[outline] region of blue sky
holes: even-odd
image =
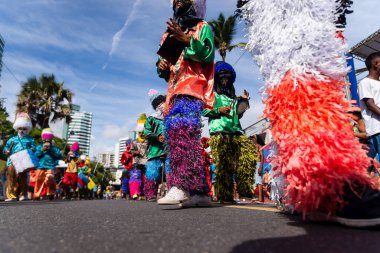
[[[150,114],[152,111],[147,94],[151,87],[165,93],[166,83],[157,77],[155,68],[156,54],[161,36],[166,27],[165,22],[172,14],[168,0],[82,0],[78,1],[68,0],[0,0],[0,33],[5,40],[6,46],[3,60],[14,76],[4,67],[2,72],[0,97],[7,97],[6,105],[13,121],[16,98],[21,83],[31,76],[38,76],[44,73],[54,73],[58,81],[63,81],[66,87],[75,92],[74,103],[81,105],[81,110],[94,113],[91,151],[92,155],[102,151],[112,151],[117,140],[128,135],[128,131],[135,128],[138,115],[144,112]],[[237,49],[227,55],[227,61],[235,66],[237,73],[236,89],[241,94],[244,88],[251,92],[251,108],[242,120],[243,127],[254,123],[262,113],[261,97],[258,91],[263,84],[258,70],[249,54]],[[380,17],[376,11],[376,0],[357,0],[354,4],[354,14],[348,16],[348,24],[346,34],[350,47],[380,28]],[[221,11],[227,16],[232,15],[235,9],[236,0],[208,0],[207,20],[216,19]],[[244,24],[239,24],[236,42],[244,41]],[[60,125],[53,128],[60,135]]]

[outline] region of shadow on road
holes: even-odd
[[[236,253],[240,252],[249,253],[258,252],[262,253],[285,252],[297,253],[299,252],[314,253],[345,252],[343,253],[374,252],[378,252],[380,244],[378,240],[380,237],[380,227],[361,229],[350,228],[330,223],[319,223],[302,221],[302,217],[294,215],[286,214],[280,214],[289,219],[288,225],[305,229],[305,235],[303,235],[292,237],[270,238],[253,240],[246,241],[236,246],[232,249],[231,253]]]
[[[66,201],[48,201],[42,200],[44,201],[24,201],[6,202],[0,202],[0,206],[24,206],[41,205],[58,205],[63,203]]]
[[[220,208],[224,206],[221,205],[213,205],[209,207],[193,207],[189,208],[191,207],[185,208],[180,207],[177,205],[169,205],[167,206],[162,206],[165,207],[161,210],[166,211],[174,211],[190,209],[207,209]]]

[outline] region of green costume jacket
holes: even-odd
[[[161,119],[156,118],[152,116],[149,116],[145,124],[144,129],[144,135],[146,136],[149,143],[148,154],[148,160],[155,158],[161,157],[166,155],[165,147],[164,144],[158,141],[158,137],[160,134],[164,134],[164,121]]]
[[[209,128],[210,134],[215,134],[219,133],[223,134],[243,133],[240,123],[236,108],[237,108],[237,99],[232,99],[224,95],[220,95],[215,92],[215,107],[211,110],[205,109],[202,115],[209,118]],[[217,110],[221,107],[230,107],[230,105],[232,109],[229,116],[221,116]]]

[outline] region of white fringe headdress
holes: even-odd
[[[243,18],[247,23],[248,43],[247,48],[253,55],[259,66],[267,85],[272,86],[277,85],[284,75],[290,69],[306,76],[312,75],[318,79],[324,79],[325,76],[335,79],[340,79],[346,75],[348,69],[345,58],[343,57],[346,47],[341,40],[336,38],[336,29],[335,25],[337,4],[334,0],[251,0],[242,7]]]
[[[28,114],[26,113],[19,113],[18,115],[17,113],[16,119],[14,123],[13,127],[16,131],[20,128],[24,128],[28,130],[26,131],[30,131],[32,128],[32,123],[30,118]]]
[[[206,0],[191,0],[192,3],[194,7],[198,17],[202,19],[206,18],[205,17],[206,11]],[[172,6],[173,6],[174,0],[170,0]]]

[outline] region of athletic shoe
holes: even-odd
[[[14,198],[9,198],[4,200],[6,201],[4,202],[13,202],[18,200]]]
[[[166,195],[166,196],[158,200],[157,203],[160,205],[174,205],[183,203],[189,200],[189,198],[186,193],[182,190],[174,186],[174,187],[171,188]]]
[[[339,224],[351,227],[363,227],[380,226],[380,191],[372,189],[367,187],[363,187],[360,191],[360,189],[355,193],[350,190],[347,190],[344,199],[347,203],[342,210],[337,212],[336,216],[330,216],[324,213],[316,213],[310,214],[308,218],[313,221],[327,221],[339,223]]]
[[[193,195],[195,196],[191,196],[189,201],[184,202],[180,204],[180,207],[184,208],[199,207],[211,207],[211,197],[204,195]]]
[[[24,196],[20,196],[19,199],[19,201],[24,201],[28,200],[28,198]]]

